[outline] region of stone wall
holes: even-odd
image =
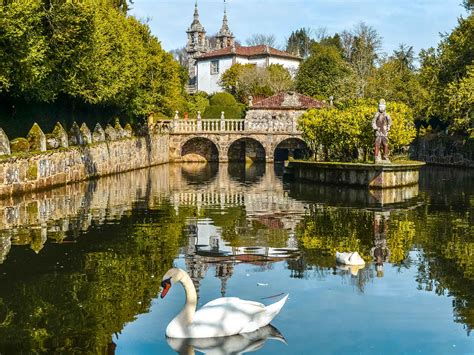
[[[32,191],[126,171],[142,168],[168,162],[169,158],[169,137],[167,132],[162,132],[159,127],[153,127],[139,136],[134,136],[130,126],[123,128],[117,123],[114,128],[108,124],[104,131],[98,124],[92,133],[84,123],[81,127],[73,125],[68,135],[59,125],[52,134],[44,134],[38,125],[33,126],[27,139],[21,138],[12,141],[10,145],[15,146],[17,140],[21,142],[21,148],[16,147],[17,151],[12,153],[4,148],[4,154],[0,158],[0,196],[5,196]],[[2,130],[0,137],[4,147],[9,145]]]
[[[410,147],[410,157],[413,159],[424,161],[429,164],[465,167],[474,167],[474,138],[467,138],[463,137],[449,136],[442,134],[430,134],[416,139]]]
[[[288,167],[288,171],[295,179],[311,181],[326,184],[367,187],[365,188],[376,189],[389,188],[414,185],[419,183],[419,169],[425,164],[421,162],[412,162],[405,164],[378,164],[344,163],[310,162],[304,161],[290,161]]]

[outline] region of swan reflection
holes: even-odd
[[[208,338],[183,339],[173,338],[167,338],[168,345],[175,351],[180,354],[194,354],[196,351],[207,354],[236,354],[253,352],[263,348],[267,340],[267,339],[276,340],[286,344],[287,343],[283,335],[276,328],[271,325],[268,325],[253,332],[235,335],[226,337]]]

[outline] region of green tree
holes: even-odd
[[[348,77],[351,73],[349,67],[342,57],[338,49],[333,46],[326,46],[318,44],[314,44],[311,50],[311,54],[300,66],[296,79],[296,89],[301,93],[322,99],[327,99],[331,96],[340,97],[344,96],[344,79]]]
[[[374,69],[373,73],[368,80],[366,92],[366,96],[375,99],[383,98],[390,101],[402,102],[414,109],[415,113],[419,113],[421,109],[420,105],[423,101],[422,99],[427,95],[426,90],[421,84],[418,75],[415,70],[413,48],[402,44],[394,52],[392,56],[383,61],[379,67]]]
[[[457,27],[449,34],[443,37],[437,49],[431,48],[420,53],[421,62],[420,77],[421,84],[428,90],[428,94],[424,97],[423,104],[420,110],[427,120],[438,121],[449,127],[451,133],[470,134],[472,127],[472,67],[474,63],[474,13],[470,12],[467,18],[459,18]]]
[[[220,84],[227,92],[232,94],[241,102],[246,102],[249,96],[270,96],[276,93],[291,90],[294,86],[293,80],[288,70],[281,65],[277,64],[272,64],[267,67],[261,67],[250,64],[243,65],[236,63],[221,76]]]
[[[346,59],[350,64],[355,74],[355,78],[356,94],[358,98],[362,98],[366,97],[366,89],[368,81],[375,67],[376,62],[379,58],[379,54],[382,44],[382,39],[376,30],[370,26],[362,22],[361,22],[351,31],[344,31],[341,36],[342,49]]]
[[[131,16],[126,15],[129,2],[125,0],[96,0],[73,1],[54,0],[46,2],[40,0],[6,1],[0,8],[0,91],[4,96],[26,101],[53,102],[59,97],[94,106],[117,108],[130,118],[144,116],[153,111],[168,114],[177,109],[182,109],[185,104],[183,93],[186,76],[177,62],[161,48],[159,41],[151,33],[149,27]]]
[[[302,28],[295,31],[293,31],[287,41],[286,51],[294,55],[300,56],[304,59],[310,55],[312,44],[313,46],[314,41],[311,37],[311,30],[308,28]]]
[[[376,108],[376,101],[368,100],[362,100],[339,108],[333,107],[309,110],[301,118],[299,123],[303,138],[313,151],[318,151],[319,147],[323,146],[325,158],[332,160],[352,160],[361,158],[361,152],[366,156],[368,152],[372,152],[374,136],[371,124]],[[413,122],[413,112],[408,106],[402,103],[390,102],[387,105],[389,113],[392,119],[392,127],[389,137],[391,150],[396,153],[401,152],[403,148],[409,145],[415,137],[416,132]]]

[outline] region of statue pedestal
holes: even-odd
[[[298,180],[305,180],[320,183],[353,186],[366,187],[370,189],[381,189],[408,186],[418,184],[419,178],[419,169],[426,163],[415,161],[409,161],[402,163],[374,164],[364,163],[321,162],[290,161],[287,166],[287,173]]]

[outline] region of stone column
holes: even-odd
[[[221,112],[220,123],[220,130],[223,131],[225,130],[225,112],[223,111]]]
[[[202,131],[202,122],[201,113],[199,110],[197,113],[197,130],[198,132]]]

